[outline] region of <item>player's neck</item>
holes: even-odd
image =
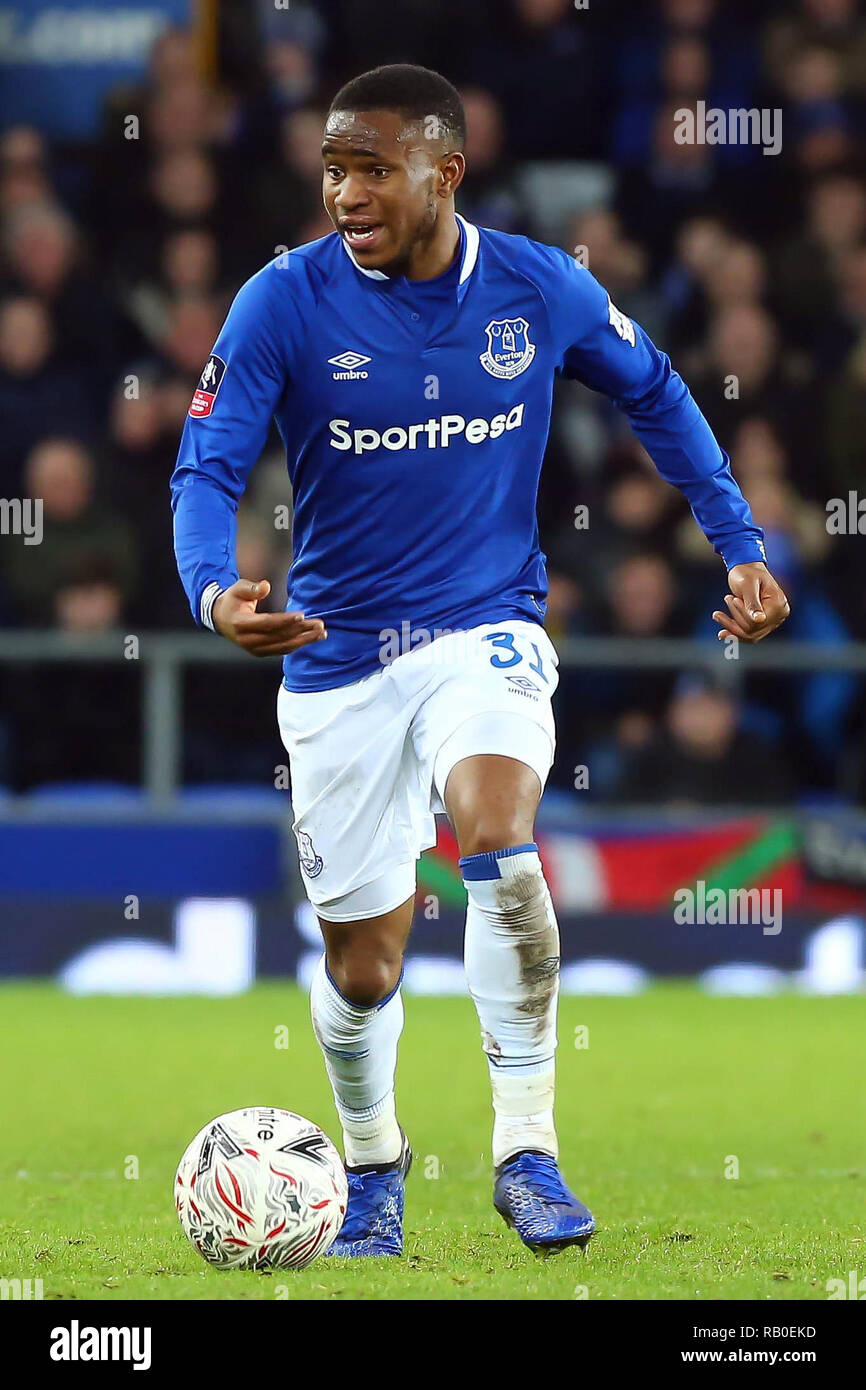
[[[459,253],[460,243],[460,232],[453,209],[438,219],[433,237],[422,245],[412,249],[405,273],[406,279],[410,281],[423,281],[433,279],[445,273],[453,263]]]

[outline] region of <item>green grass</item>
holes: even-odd
[[[42,1278],[45,1299],[575,1299],[827,1299],[826,1280],[866,1271],[866,1121],[862,1099],[866,997],[727,1000],[708,998],[685,986],[657,988],[635,999],[563,999],[560,1017],[558,1122],[565,1173],[596,1214],[600,1229],[586,1256],[574,1250],[542,1262],[525,1250],[492,1210],[489,1162],[489,1092],[474,1013],[468,1000],[409,998],[398,1083],[399,1111],[417,1155],[407,1188],[406,1255],[402,1261],[320,1261],[301,1273],[263,1275],[212,1271],[185,1241],[175,1217],[171,1185],[177,1160],[192,1135],[215,1114],[255,1103],[297,1109],[337,1135],[329,1091],[308,1021],[307,1001],[293,985],[270,985],[232,999],[72,999],[43,984],[1,988],[3,1125],[0,1165],[0,1277]],[[574,1048],[576,1025],[588,1026],[588,1049]],[[273,1045],[279,1026],[290,1029],[287,1051]],[[739,1161],[739,1178],[725,1178],[731,1155]],[[138,1178],[123,1173],[137,1159]]]

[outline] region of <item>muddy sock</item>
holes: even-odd
[[[468,895],[465,943],[466,978],[480,1019],[483,1047],[489,1062],[494,1111],[493,1158],[495,1166],[520,1149],[536,1149],[557,1156],[558,1150],[553,1118],[557,1002],[559,975],[559,934],[553,906],[535,843],[461,858],[460,865]]]

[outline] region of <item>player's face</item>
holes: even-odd
[[[407,267],[413,249],[433,236],[442,199],[453,191],[449,157],[438,140],[426,139],[423,122],[408,122],[396,112],[335,112],[328,116],[323,143],[323,198],[333,223],[363,268],[398,272]]]

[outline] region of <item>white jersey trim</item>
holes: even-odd
[[[475,225],[470,223],[459,214],[455,214],[457,220],[464,229],[465,237],[458,287],[463,286],[471,275],[477,262],[480,240],[479,230]],[[366,269],[360,265],[345,240],[341,237],[341,244],[355,268],[368,278],[381,281],[391,278],[381,271],[376,269]]]
[[[200,614],[202,625],[214,631],[212,616],[213,606],[216,600],[224,591],[217,581],[213,581],[206,586],[202,594],[200,605]]]

